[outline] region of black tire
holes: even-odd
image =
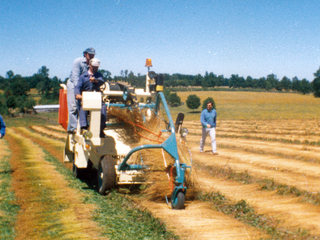
[[[177,210],[184,209],[185,207],[185,195],[184,193],[180,191],[181,192],[178,192],[176,199],[173,199],[172,202],[172,208]]]
[[[116,184],[116,177],[115,164],[113,159],[111,155],[106,155],[100,160],[99,164],[97,176],[98,183],[97,184],[98,192],[102,195],[104,195],[106,191],[110,190],[114,188]]]

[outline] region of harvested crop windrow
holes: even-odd
[[[61,132],[66,133],[66,130],[60,125],[48,125],[44,127],[48,128],[53,129],[53,130]]]
[[[301,143],[317,145],[320,143],[320,137],[312,135],[304,136],[289,134],[283,134],[255,133],[250,133],[232,130],[228,131],[223,131],[223,129],[217,129],[216,133],[217,137],[231,138],[235,138],[256,139],[260,140],[264,139],[270,141],[294,142]],[[193,133],[195,135],[201,136],[201,129],[197,128],[199,129],[194,130]]]
[[[315,178],[320,180],[320,163],[313,161],[307,161],[295,160],[294,158],[282,157],[267,153],[263,154],[252,153],[247,151],[244,147],[242,151],[238,149],[242,147],[240,142],[240,146],[235,149],[221,149],[221,157],[220,162],[224,162],[230,166],[237,164],[242,165],[240,164],[248,165],[250,169],[253,167],[264,168],[267,170],[275,170],[281,172],[289,172],[295,174],[304,176],[306,178]]]
[[[66,133],[62,133],[55,131],[50,130],[46,128],[38,126],[31,126],[31,130],[32,129],[38,132],[49,136],[53,136],[55,138],[62,139],[66,139],[66,135],[67,135]]]
[[[20,134],[27,137],[32,138],[32,141],[38,144],[44,148],[53,156],[58,159],[62,162],[63,160],[63,156],[62,151],[65,145],[64,142],[47,137],[45,137],[42,135],[38,133],[34,132],[22,127],[17,127],[19,128],[14,128],[16,132],[17,131]]]
[[[46,155],[40,147],[27,137],[23,137],[12,129],[8,128],[6,138],[8,139],[12,155],[10,162],[13,168],[12,181],[12,188],[16,194],[17,202],[21,209],[19,213],[15,227],[17,235],[17,239],[48,239],[52,238],[65,239],[105,239],[99,236],[100,228],[96,226],[96,223],[90,220],[92,212],[94,211],[94,206],[89,204],[83,204],[80,200],[80,194],[76,191],[68,187],[68,182],[57,172],[52,164],[45,160]]]
[[[207,165],[208,166],[212,166],[223,167],[227,169],[229,168],[236,172],[247,172],[254,177],[261,178],[272,179],[277,182],[284,185],[293,186],[301,190],[304,190],[310,193],[318,193],[320,190],[319,182],[320,180],[320,176],[316,174],[320,167],[319,165],[303,163],[303,162],[292,160],[291,164],[287,159],[280,158],[243,152],[235,150],[226,149],[219,149],[220,156],[206,161],[207,157],[202,158],[202,154],[195,154],[197,157],[197,161]],[[287,165],[289,169],[285,169],[285,160]],[[191,149],[196,151],[196,146]],[[313,172],[306,172],[310,170]]]
[[[9,149],[7,141],[4,140],[6,139],[1,139],[3,140],[0,140],[1,141],[0,156],[3,158],[10,155],[10,149]]]
[[[271,142],[259,140],[251,140],[241,139],[241,142],[237,139],[231,138],[219,138],[219,146],[224,148],[239,149],[250,152],[264,154],[282,156],[288,158],[300,159],[303,161],[320,163],[320,148],[308,145],[298,144],[290,143],[292,144],[276,142]]]
[[[314,120],[298,121],[299,122],[291,121],[286,121],[282,120],[277,122],[271,121],[246,121],[242,122],[236,121],[225,123],[225,121],[217,121],[217,136],[224,137],[246,138],[259,139],[273,140],[282,141],[289,141],[293,142],[295,141],[303,143],[311,143],[316,144],[320,142],[320,137],[319,122]],[[201,127],[199,123],[194,121],[192,122],[188,122],[188,128],[192,134],[201,135]]]
[[[286,158],[295,159],[307,162],[320,163],[320,148],[308,145],[290,143],[272,142],[260,140],[253,140],[241,139],[241,140],[234,138],[224,138],[218,137],[218,147],[221,148],[231,149],[235,150],[235,149],[248,152],[269,155],[273,155]],[[199,139],[193,139],[188,142],[197,144],[199,141]]]

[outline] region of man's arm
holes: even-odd
[[[71,73],[71,81],[75,84],[73,85],[77,85],[79,78],[81,74],[82,67],[81,64],[82,58],[78,58],[74,61]]]
[[[205,110],[203,110],[201,114],[200,121],[203,127],[211,128],[210,127],[212,126],[206,122],[205,119]]]
[[[81,75],[77,83],[77,86],[76,84],[74,90],[75,98],[78,99],[82,99],[81,90],[83,83],[83,75]]]
[[[1,127],[0,132],[0,138],[2,138],[5,134],[6,125],[5,124],[2,117],[0,115],[0,129]]]
[[[104,80],[102,74],[98,72],[94,74],[94,78],[96,79],[93,79],[97,81],[93,86],[94,89],[92,90],[100,91],[99,87],[100,88],[104,83]]]

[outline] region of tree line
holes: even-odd
[[[181,89],[189,87],[195,87],[203,89],[211,89],[215,87],[226,87],[234,89],[245,89],[256,90],[260,89],[268,91],[272,90],[279,91],[291,91],[305,94],[313,92],[315,97],[320,97],[320,67],[314,74],[315,78],[312,83],[305,79],[300,80],[296,77],[290,79],[284,76],[280,81],[275,74],[270,74],[266,77],[262,77],[258,79],[248,76],[245,78],[233,73],[230,78],[226,78],[222,75],[217,75],[212,72],[206,72],[204,76],[199,74],[195,75],[179,74],[164,74],[164,86],[168,89]],[[49,70],[46,66],[42,66],[36,73],[28,77],[23,77],[18,74],[15,75],[12,70],[8,71],[5,77],[0,76],[0,89],[2,93],[0,96],[0,114],[9,113],[11,109],[17,109],[21,112],[25,112],[32,108],[37,104],[57,104],[59,100],[59,91],[61,83],[66,83],[67,79],[62,80],[55,76],[52,78],[49,77]],[[132,71],[125,70],[121,70],[119,76],[113,76],[108,70],[98,69],[105,81],[124,81],[138,88],[144,88],[146,75],[141,75],[139,72],[136,76]],[[171,93],[167,90],[166,95],[168,102],[172,105],[180,104],[180,100],[176,93]],[[30,89],[36,89],[38,94],[37,103],[34,97],[30,97]]]

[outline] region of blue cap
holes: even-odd
[[[84,54],[87,53],[95,55],[96,53],[95,54],[95,49],[93,48],[88,48],[83,52]]]

